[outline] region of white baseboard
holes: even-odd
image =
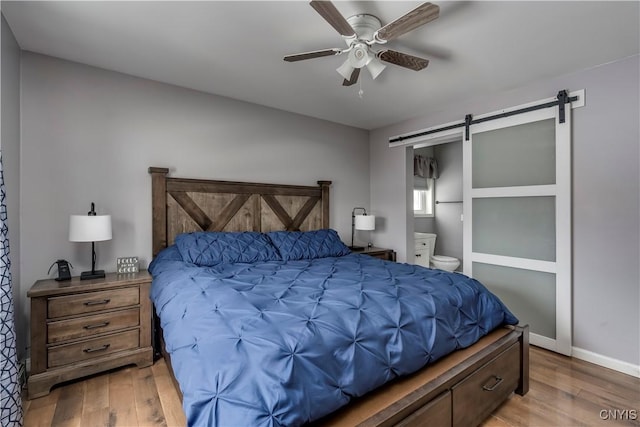
[[[631,363],[622,361],[606,356],[595,353],[590,351],[575,347],[572,347],[572,357],[598,365],[607,368],[629,375],[640,378],[640,365],[635,365]]]
[[[620,372],[629,375],[640,378],[640,365],[635,365],[631,363],[622,361],[606,356],[583,349],[576,347],[571,347],[571,354],[569,356]],[[539,347],[547,349],[551,351],[558,352],[556,349],[556,340],[546,337],[538,335],[534,333],[530,333],[530,344]]]
[[[548,350],[556,352],[556,340],[540,335],[530,332],[529,336],[530,344],[539,347],[544,348]]]

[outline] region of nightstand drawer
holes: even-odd
[[[47,328],[47,342],[50,344],[87,337],[137,326],[139,325],[140,313],[138,307],[129,309],[92,315],[66,320],[56,321],[48,323]]]
[[[51,368],[106,355],[129,349],[133,349],[139,347],[139,330],[136,329],[119,333],[99,338],[83,341],[78,343],[51,347],[48,352],[48,367]]]
[[[130,306],[139,304],[139,291],[138,287],[116,289],[108,291],[90,292],[73,295],[48,298],[48,318],[54,318],[63,317],[78,314],[89,313],[104,310]]]

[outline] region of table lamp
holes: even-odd
[[[95,267],[96,260],[95,241],[106,241],[112,239],[111,215],[97,215],[95,211],[95,206],[92,201],[91,208],[87,215],[71,215],[69,225],[69,241],[74,242],[91,242],[92,254],[92,266],[91,271],[82,272],[80,279],[83,280],[99,278],[104,278],[105,274],[104,270],[96,270]]]
[[[365,247],[358,246],[354,246],[354,234],[355,230],[375,230],[375,215],[367,215],[366,209],[361,207],[357,207],[352,210],[352,232],[351,245],[349,248],[352,250],[361,250]],[[356,210],[362,210],[364,214],[360,215],[355,215]]]

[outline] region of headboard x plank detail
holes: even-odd
[[[283,185],[194,179],[174,178],[168,177],[168,168],[149,167],[149,172],[152,176],[153,246],[153,256],[172,243],[179,233],[197,231],[264,231],[284,230],[291,231],[329,228],[329,189],[332,181],[318,181],[318,186]]]

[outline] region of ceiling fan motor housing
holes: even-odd
[[[381,21],[375,16],[368,14],[357,14],[347,18],[347,22],[350,24],[357,36],[357,40],[365,41],[369,42],[373,40],[374,34],[376,31],[382,27]],[[352,37],[343,37],[348,47],[354,41]]]

